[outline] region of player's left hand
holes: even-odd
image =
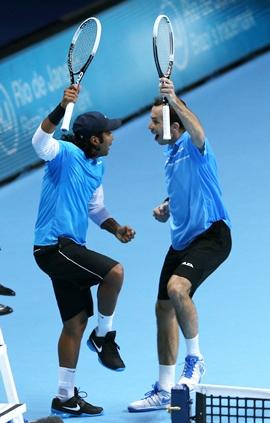
[[[156,220],[163,223],[167,222],[170,216],[169,203],[168,201],[164,201],[164,202],[153,210],[153,215]]]
[[[134,238],[136,232],[131,227],[127,226],[120,226],[117,230],[115,234],[115,235],[118,239],[120,241],[123,243],[126,243],[130,241]]]

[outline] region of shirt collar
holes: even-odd
[[[175,155],[183,141],[185,137],[186,131],[185,131],[176,142],[172,144],[168,144],[165,153],[166,156],[171,156]]]

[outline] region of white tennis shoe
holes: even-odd
[[[170,404],[171,400],[171,393],[167,391],[161,389],[158,382],[153,385],[153,389],[145,394],[144,398],[140,400],[132,402],[128,407],[128,412],[145,412],[150,411],[163,410],[167,408]]]
[[[190,389],[194,388],[194,386],[200,383],[201,379],[205,372],[205,363],[203,357],[188,355],[185,359],[185,364],[182,375],[181,376],[179,380],[178,384],[182,384],[187,385]]]

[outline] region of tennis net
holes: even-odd
[[[196,386],[195,390],[191,392],[185,385],[180,385],[172,389],[171,407],[167,410],[171,412],[171,419],[172,423],[189,423],[193,422],[200,423],[270,423],[270,389],[251,388],[234,386],[200,384]]]

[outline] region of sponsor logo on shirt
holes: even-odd
[[[182,146],[176,146],[178,147],[176,151],[172,152],[170,156],[168,158],[165,164],[165,166],[171,166],[175,165],[175,164],[187,159],[190,158],[190,154],[185,154],[184,147]]]

